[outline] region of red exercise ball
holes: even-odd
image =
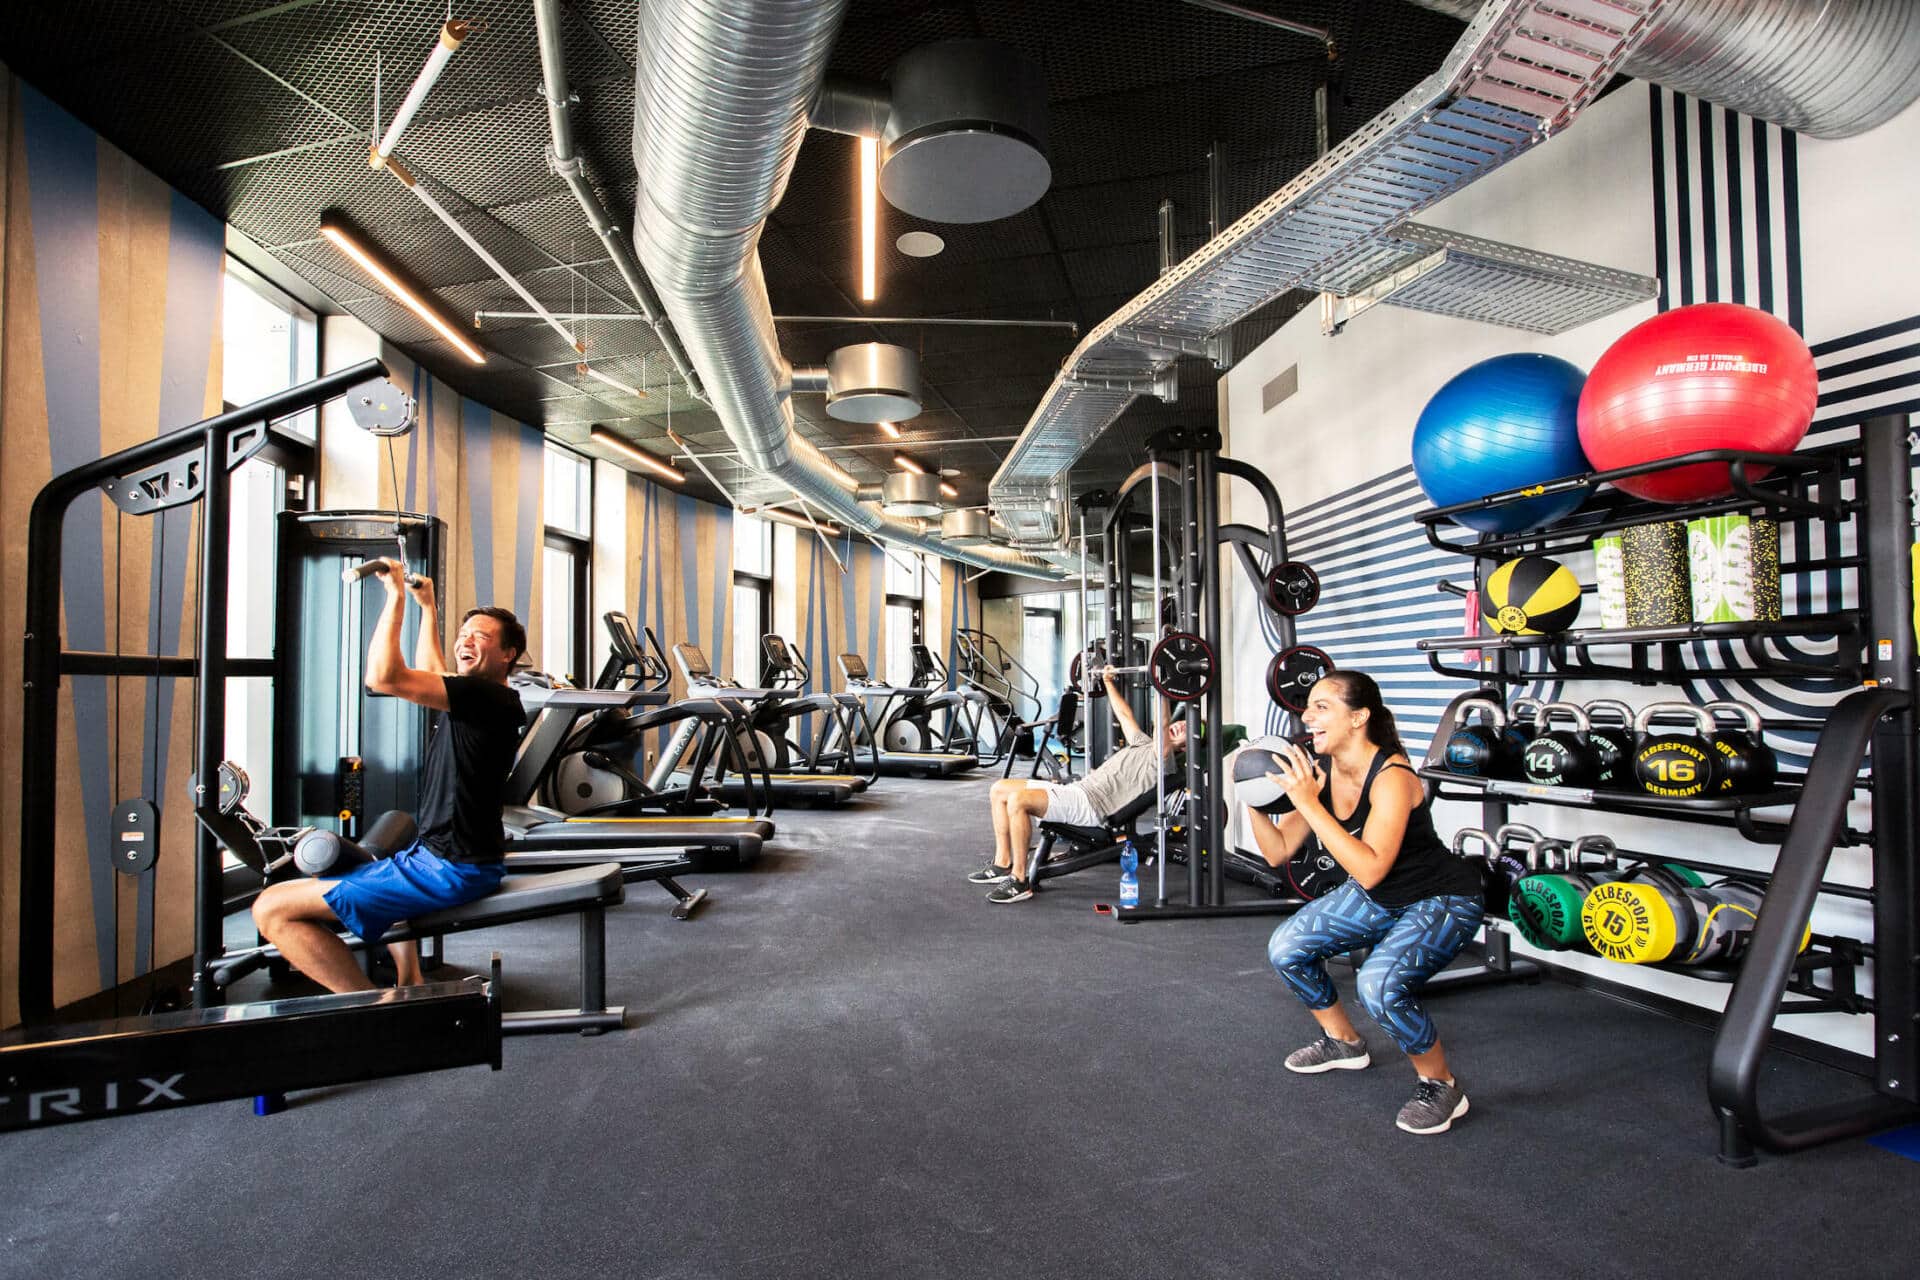
[[[1582,448],[1595,470],[1610,470],[1704,450],[1725,449],[1773,453],[1793,452],[1807,431],[1817,404],[1817,376],[1811,351],[1792,327],[1766,312],[1737,304],[1705,303],[1667,311],[1634,327],[1612,344],[1590,371],[1578,404],[1578,433]],[[1682,502],[1718,497],[1733,492],[1728,466],[1706,462],[1618,481],[1615,486],[1635,496],[1659,502]],[[1750,479],[1765,474],[1754,467]]]

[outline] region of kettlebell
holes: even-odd
[[[1634,775],[1641,790],[1648,795],[1672,799],[1692,799],[1717,796],[1723,772],[1722,757],[1708,739],[1714,728],[1714,716],[1703,707],[1677,702],[1658,702],[1645,707],[1634,720],[1638,741],[1634,757]],[[1695,725],[1693,733],[1654,732],[1653,721],[1662,716],[1691,718]]]
[[[1525,940],[1547,950],[1591,950],[1582,923],[1582,910],[1587,896],[1598,886],[1622,877],[1614,841],[1605,835],[1591,834],[1578,837],[1570,846],[1562,842],[1548,841],[1542,851],[1541,864],[1516,886],[1512,918]],[[1672,864],[1663,864],[1664,871],[1686,886],[1696,887],[1704,882],[1690,869]],[[1588,865],[1587,858],[1597,854],[1600,865]]]
[[[1501,918],[1511,918],[1512,897],[1517,886],[1529,873],[1529,858],[1547,839],[1538,829],[1526,824],[1510,823],[1497,828],[1486,853],[1485,906],[1487,914]]]
[[[1599,771],[1594,784],[1602,788],[1631,788],[1634,784],[1632,761],[1635,747],[1634,712],[1626,702],[1615,699],[1599,699],[1588,703],[1586,710],[1589,722],[1588,741],[1594,753]],[[1609,718],[1618,715],[1619,725],[1598,723],[1603,713]]]
[[[1777,762],[1773,752],[1764,742],[1760,714],[1752,705],[1730,700],[1708,703],[1706,707],[1716,726],[1708,737],[1713,749],[1719,753],[1723,777],[1718,792],[1722,794],[1760,794],[1772,789],[1777,771]],[[1720,721],[1727,719],[1739,720],[1739,727],[1731,730],[1718,727]]]
[[[1486,908],[1490,914],[1495,913],[1496,903],[1493,894],[1493,879],[1490,863],[1499,850],[1494,835],[1482,828],[1468,827],[1457,830],[1451,842],[1452,853],[1456,856],[1474,862],[1481,877]],[[1477,855],[1469,855],[1468,846],[1474,844],[1481,846],[1481,852]]]
[[[1469,698],[1458,705],[1458,717],[1462,722],[1473,711],[1480,711],[1485,716],[1486,724],[1459,723],[1448,737],[1444,753],[1444,764],[1450,772],[1466,776],[1491,777],[1510,775],[1517,752],[1510,733],[1508,717],[1491,698]]]
[[[1589,740],[1590,722],[1586,712],[1573,703],[1553,702],[1542,706],[1537,719],[1538,731],[1526,744],[1522,753],[1522,766],[1528,780],[1539,785],[1587,789],[1596,783],[1600,770],[1597,754]],[[1556,716],[1572,719],[1574,728],[1556,730],[1549,727]]]

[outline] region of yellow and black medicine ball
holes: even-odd
[[[1578,617],[1582,601],[1580,584],[1571,571],[1554,560],[1537,556],[1524,556],[1503,563],[1486,579],[1481,596],[1482,614],[1487,625],[1497,633],[1531,635],[1567,630]]]

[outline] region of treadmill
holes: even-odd
[[[770,798],[798,804],[839,805],[867,788],[868,778],[852,774],[782,771],[786,756],[786,727],[792,719],[820,708],[792,689],[751,688],[715,674],[701,647],[684,643],[673,646],[673,658],[687,684],[690,698],[733,704],[740,709],[745,723],[742,738],[748,743],[746,768],[757,770],[749,776],[729,772],[723,760],[708,788],[726,800],[749,794],[764,786]]]
[[[838,659],[847,692],[859,698],[862,704],[861,714],[855,722],[859,739],[856,745],[864,751],[870,744],[877,759],[878,772],[889,776],[944,777],[969,771],[979,766],[978,756],[970,752],[905,751],[886,749],[881,740],[881,728],[887,724],[898,703],[908,699],[922,698],[933,691],[911,686],[894,686],[873,680],[864,659],[856,653],[842,653]]]
[[[980,753],[979,742],[983,726],[990,719],[990,700],[983,691],[964,685],[950,688],[951,674],[926,643],[915,641],[910,646],[912,664],[909,685],[932,690],[922,703],[928,712],[945,711],[948,717],[941,744],[942,749],[954,751],[962,740],[977,757]]]
[[[591,862],[619,862],[629,881],[659,879],[679,872],[744,867],[755,861],[775,829],[770,819],[702,814],[637,814],[574,816],[534,803],[541,786],[556,769],[562,750],[581,717],[608,709],[628,708],[636,696],[664,701],[664,695],[644,691],[554,689],[538,702],[533,724],[526,731],[505,789],[502,819],[506,837],[506,862],[509,870],[551,869]],[[732,713],[708,703],[689,701],[652,710],[661,727],[677,720],[689,724],[703,715]]]

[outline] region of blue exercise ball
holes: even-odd
[[[1578,406],[1586,375],[1570,362],[1540,353],[1502,355],[1477,363],[1452,378],[1434,394],[1421,413],[1413,436],[1412,463],[1417,479],[1432,504],[1442,507],[1591,470],[1578,435]],[[1486,511],[1458,513],[1452,520],[1483,533],[1511,533],[1555,522],[1579,508],[1586,495],[1577,492],[1517,502]]]

